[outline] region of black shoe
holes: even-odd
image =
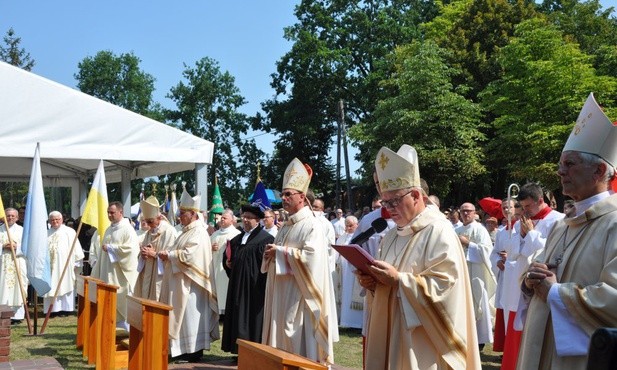
[[[22,323],[22,320],[18,319],[11,319],[11,325],[17,325]]]
[[[193,353],[188,354],[186,355],[186,359],[191,363],[199,362],[202,359],[203,355],[203,350],[200,350]]]

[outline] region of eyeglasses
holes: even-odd
[[[283,197],[287,197],[287,198],[297,194],[300,194],[300,192],[294,192],[296,193],[290,192],[285,192],[281,193],[282,198]]]
[[[404,197],[411,193],[413,189],[408,192],[402,195],[392,199],[388,200],[382,200],[381,203],[383,207],[390,208],[394,208],[398,206]]]
[[[264,216],[264,218],[273,218],[273,216]]]
[[[461,209],[460,212],[463,213],[470,213],[475,212],[475,210],[465,209]]]
[[[146,219],[145,222],[147,224],[152,224],[156,221],[153,219]]]

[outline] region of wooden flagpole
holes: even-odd
[[[32,334],[32,330],[28,307],[27,304],[27,295],[24,288],[17,259],[14,247],[13,246],[13,241],[11,237],[10,231],[6,217],[6,215],[4,215],[3,219],[6,230],[9,243],[9,247],[15,266],[16,273],[20,290],[22,296],[25,313],[25,317],[27,322],[28,330],[29,334]]]
[[[67,261],[66,261],[61,275],[58,282],[55,292],[53,296],[46,314],[45,319],[42,325],[40,333],[42,335],[44,332],[52,311],[53,307],[58,295],[60,287],[69,265],[71,262],[74,250],[79,233],[80,233],[83,222],[80,219],[80,222],[71,246]]]

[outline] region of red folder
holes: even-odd
[[[332,247],[355,267],[359,270],[366,274],[373,275],[369,268],[370,265],[374,265],[374,258],[368,252],[358,245],[354,244],[349,245],[332,245]]]
[[[226,247],[225,252],[227,261],[231,261],[231,245],[229,239],[226,244]]]

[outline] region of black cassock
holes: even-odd
[[[263,316],[267,274],[262,274],[260,271],[264,250],[267,244],[273,243],[274,237],[266,231],[260,225],[251,232],[246,244],[242,245],[241,242],[245,231],[230,240],[232,269],[226,267],[227,256],[224,252],[222,262],[229,279],[223,327],[223,333],[221,347],[223,351],[237,353],[236,338],[244,339],[260,343],[262,334]]]

